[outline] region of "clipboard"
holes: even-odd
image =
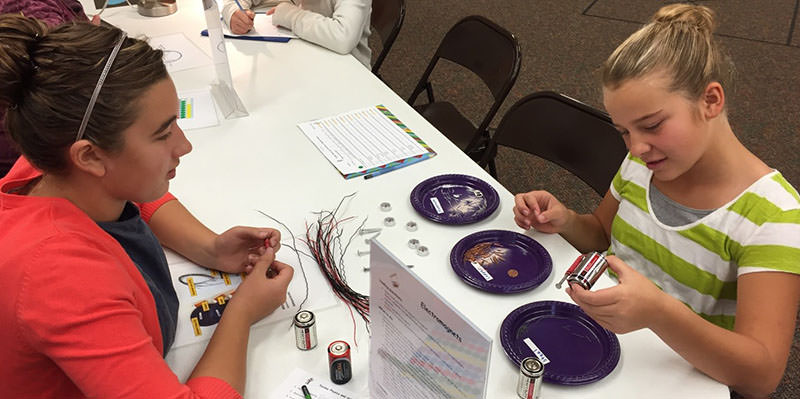
[[[278,42],[285,43],[292,39],[291,37],[270,36],[234,35],[224,34],[224,38],[234,39],[255,41]],[[201,30],[201,36],[208,36],[208,29]]]

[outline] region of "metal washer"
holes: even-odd
[[[429,253],[429,251],[427,247],[425,246],[418,246],[417,249],[417,254],[420,256],[427,256]]]
[[[408,247],[412,249],[417,249],[420,243],[418,239],[413,238],[408,241]]]
[[[388,227],[391,227],[395,225],[395,219],[392,217],[386,217],[384,220],[384,225]]]

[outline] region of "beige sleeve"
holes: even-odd
[[[329,17],[309,11],[288,3],[282,3],[277,6],[273,18],[273,23],[290,29],[301,38],[327,48],[341,54],[350,54],[361,40],[364,31],[369,25],[371,6],[371,0],[333,0],[335,4],[333,15]]]

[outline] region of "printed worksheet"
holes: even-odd
[[[398,392],[403,392],[403,396],[418,399],[462,398],[480,399],[484,397],[487,382],[492,339],[478,328],[409,269],[377,241],[372,240],[370,254],[370,300],[371,332],[369,366],[370,373],[369,377],[370,397],[374,399],[396,398]]]
[[[235,294],[236,289],[242,281],[244,275],[224,273],[199,266],[174,253],[165,251],[167,257],[174,286],[179,300],[178,322],[173,348],[179,347],[210,339],[223,313],[228,302]],[[335,297],[321,273],[313,262],[309,262],[305,267],[308,284],[308,299],[302,309],[315,311],[336,305]],[[254,325],[257,326],[293,318],[306,294],[305,282],[298,267],[295,267],[295,276],[289,286],[285,302],[271,314]]]
[[[335,167],[347,178],[373,171],[384,165],[418,156],[430,157],[435,155],[434,151],[409,129],[404,125],[386,108],[380,105],[373,107],[365,108],[329,117],[298,124],[300,129]]]
[[[178,92],[179,102],[179,110],[177,123],[180,128],[184,130],[197,129],[211,126],[215,126],[219,124],[216,107],[211,93],[209,89],[200,89],[202,90],[184,91]]]

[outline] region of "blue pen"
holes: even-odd
[[[366,179],[370,179],[377,176],[402,168],[429,158],[431,156],[422,156],[418,157],[414,157],[407,160],[403,163],[391,167],[387,167],[366,175],[363,177]]]

